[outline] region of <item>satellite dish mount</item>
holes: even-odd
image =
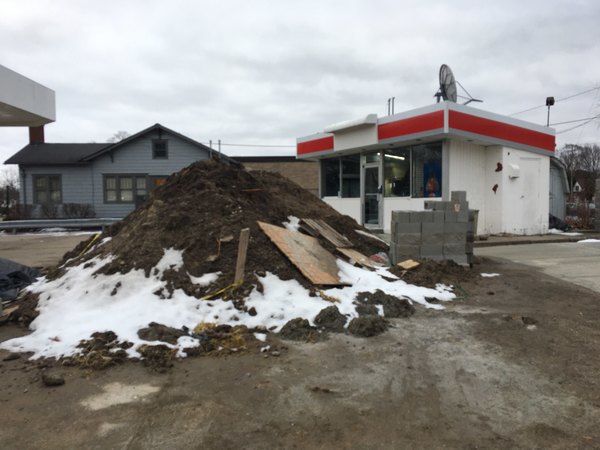
[[[481,102],[484,100],[477,99],[471,96],[470,94],[454,76],[452,71],[448,65],[442,63],[439,73],[439,89],[434,95],[437,99],[438,104],[442,100],[456,103],[459,97],[466,100],[462,105],[466,105],[472,102]],[[458,94],[457,85],[466,93],[467,97]]]

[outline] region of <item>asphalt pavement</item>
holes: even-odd
[[[562,280],[600,292],[600,241],[593,243],[567,242],[559,243],[542,243],[519,245],[507,245],[475,248],[476,256],[484,256],[500,258],[536,268],[544,273]]]

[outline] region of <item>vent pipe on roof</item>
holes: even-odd
[[[44,133],[44,125],[36,127],[29,127],[29,143],[32,144],[41,144],[45,142]]]

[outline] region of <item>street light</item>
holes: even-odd
[[[547,120],[547,126],[549,126],[550,108],[552,106],[555,104],[555,100],[554,97],[547,97],[546,100],[546,106],[548,107]]]

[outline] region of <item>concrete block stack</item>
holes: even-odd
[[[451,201],[425,201],[425,211],[393,211],[391,224],[392,238],[390,249],[390,260],[395,264],[406,259],[413,258],[439,260],[452,260],[460,264],[472,264],[473,258],[473,245],[475,233],[475,210],[469,210],[465,191],[453,191],[451,195]]]

